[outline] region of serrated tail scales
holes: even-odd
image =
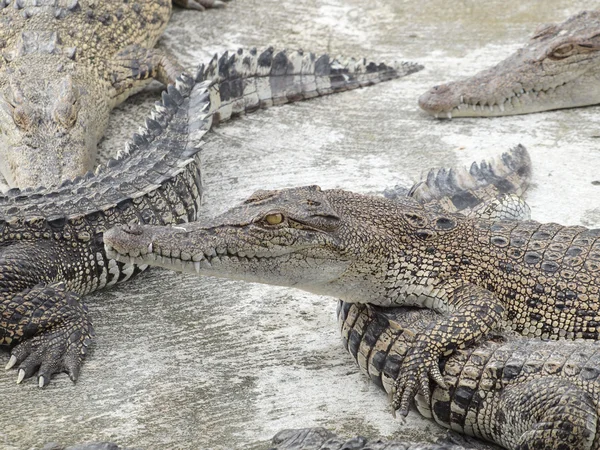
[[[260,53],[255,48],[247,51],[241,49],[233,53],[225,53],[220,57],[215,56],[207,66],[200,66],[196,74],[196,81],[212,80],[212,86],[210,90],[211,111],[214,115],[213,121],[218,122],[228,120],[231,116],[242,115],[255,110],[358,88],[401,77],[421,70],[423,66],[406,62],[390,65],[354,59],[332,58],[326,54],[319,56],[309,52],[284,50],[277,52],[271,47]]]

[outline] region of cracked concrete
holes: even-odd
[[[177,9],[160,45],[173,53],[189,68],[218,52],[244,47],[271,45],[386,60],[409,60],[423,63],[427,69],[410,77],[362,90],[263,111],[218,127],[209,137],[203,152],[206,215],[214,215],[257,190],[319,183],[324,188],[338,187],[365,193],[378,193],[398,182],[409,185],[424,168],[461,164],[492,157],[521,142],[530,150],[534,167],[534,185],[527,196],[536,220],[599,226],[598,206],[600,157],[598,107],[502,118],[437,121],[418,110],[417,97],[433,85],[471,74],[500,60],[520,46],[541,22],[557,22],[589,6],[589,2],[574,0],[519,1],[515,0],[417,2],[398,0],[232,0],[227,9],[199,13]],[[47,388],[40,391],[33,381],[15,386],[16,371],[0,372],[0,448],[9,450],[39,448],[52,441],[68,444],[85,441],[110,440],[122,445],[147,449],[266,449],[270,438],[282,428],[325,426],[341,434],[427,440],[446,434],[444,430],[412,413],[405,424],[391,418],[386,396],[361,375],[340,344],[334,314],[335,300],[288,289],[185,276],[155,269],[130,282],[86,298],[98,337],[75,385],[64,375],[57,376]],[[116,110],[102,148],[113,152],[139,125],[161,89],[156,85]],[[9,359],[6,353],[0,355],[0,365]]]

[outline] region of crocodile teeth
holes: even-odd
[[[148,253],[152,253],[153,251],[153,245],[154,244],[150,243],[147,248]]]
[[[448,111],[446,114],[448,119],[452,119],[452,115],[451,111]]]
[[[196,262],[194,262],[194,266],[196,273],[200,274],[200,262],[198,261]]]
[[[10,369],[16,364],[17,360],[16,356],[12,355],[11,356],[8,362],[5,367],[5,370],[9,370]]]

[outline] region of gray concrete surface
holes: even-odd
[[[338,187],[365,193],[377,193],[398,182],[409,184],[424,168],[461,164],[497,155],[520,142],[529,148],[534,165],[534,185],[528,196],[536,220],[596,226],[600,223],[599,186],[591,183],[600,179],[599,107],[507,118],[436,121],[418,110],[416,100],[431,85],[470,74],[501,59],[523,44],[539,23],[561,20],[589,6],[589,2],[570,0],[521,1],[517,0],[424,0],[233,0],[227,9],[201,13],[177,10],[160,45],[172,51],[187,67],[206,60],[215,51],[270,44],[336,54],[370,56],[376,60],[412,60],[425,64],[426,70],[405,79],[354,92],[264,111],[222,126],[211,135],[204,150],[205,214],[214,215],[260,188],[278,188],[317,183],[326,188]],[[153,269],[136,280],[86,298],[97,332],[97,340],[75,385],[63,374],[41,391],[32,381],[16,386],[16,371],[0,372],[0,448],[8,450],[38,448],[51,441],[67,444],[91,440],[107,440],[147,449],[260,449],[281,428],[324,426],[346,435],[361,434],[432,440],[446,431],[412,413],[405,424],[391,418],[386,397],[361,375],[341,346],[334,317],[334,300],[288,289],[191,277]],[[102,148],[113,151],[137,127],[159,93],[155,86],[117,110]],[[5,364],[9,355],[0,354],[0,364]]]

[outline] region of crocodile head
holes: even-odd
[[[108,113],[106,105],[95,95],[96,101],[90,101],[91,93],[96,87],[83,82],[77,71],[64,69],[69,62],[52,55],[30,55],[25,59],[12,61],[10,66],[0,74],[0,172],[10,187],[19,188],[54,185],[82,174],[93,168],[99,134],[104,128]],[[31,67],[37,68],[32,72]]]
[[[495,66],[466,79],[435,86],[419,98],[419,106],[430,114],[440,118],[494,116],[521,114],[564,108],[576,107],[600,103],[600,11],[584,11],[559,24],[544,25],[538,28],[528,44]]]
[[[381,299],[383,295],[381,291],[388,261],[381,250],[384,246],[383,241],[392,242],[394,238],[386,229],[390,222],[384,218],[385,208],[378,209],[379,203],[391,205],[396,203],[382,198],[363,196],[343,191],[322,191],[317,185],[276,191],[258,191],[239,206],[209,221],[166,227],[135,225],[116,227],[103,234],[108,257],[125,262],[154,265],[185,272],[293,287],[320,294],[337,296],[348,301],[364,301]],[[367,218],[367,211],[381,212],[382,216]]]

